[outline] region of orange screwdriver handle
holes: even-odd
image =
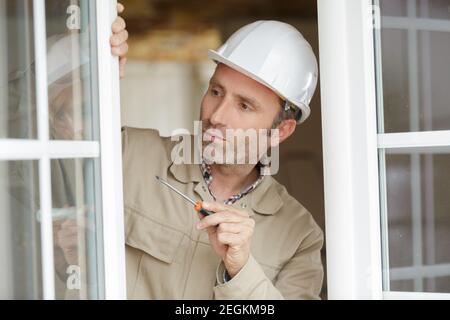
[[[195,210],[205,216],[207,216],[211,214],[213,214],[213,212],[206,210],[203,208],[203,204],[202,201],[197,201],[194,207]]]

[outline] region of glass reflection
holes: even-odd
[[[0,161],[0,211],[0,250],[2,257],[2,263],[0,263],[0,299],[42,299],[42,282],[40,234],[40,225],[36,218],[39,207],[39,186],[37,161]]]
[[[97,97],[93,94],[96,90],[96,71],[95,50],[90,43],[96,43],[95,32],[95,23],[92,23],[93,5],[87,0],[46,0],[47,66],[50,138],[56,140],[98,140],[98,115],[95,106]],[[0,138],[37,139],[36,81],[33,27],[33,2],[29,0],[20,0],[14,1],[0,0]]]
[[[52,161],[51,165],[52,171],[53,232],[54,244],[56,295],[57,299],[97,299],[103,296],[103,280],[101,272],[103,263],[101,242],[96,239],[101,237],[101,213],[99,177],[99,165],[97,159],[61,159]]]

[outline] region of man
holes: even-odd
[[[216,156],[222,152],[236,152],[235,140],[238,129],[248,130],[275,129],[279,142],[273,142],[268,132],[269,149],[284,141],[294,132],[296,125],[306,120],[310,113],[309,104],[317,83],[317,62],[310,46],[298,31],[290,25],[275,21],[258,21],[240,29],[217,51],[210,51],[209,56],[218,64],[201,104],[202,138],[211,143],[202,149],[202,163],[180,163],[173,158],[181,144],[169,138],[161,138],[155,130],[126,128],[122,129],[126,257],[128,299],[318,299],[323,279],[323,269],[319,253],[323,243],[323,234],[308,211],[269,175],[262,174],[263,161],[230,164]],[[203,208],[215,213],[207,216],[196,214],[191,205],[178,195],[156,181],[155,175],[159,176],[193,199],[203,201]],[[182,141],[189,141],[192,137],[184,136]]]

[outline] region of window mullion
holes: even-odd
[[[51,194],[51,178],[50,159],[48,154],[44,152],[39,160],[39,175],[40,197],[41,223],[41,246],[43,289],[43,299],[55,299],[54,270],[53,235],[51,212],[52,203]],[[34,0],[33,4],[35,52],[36,82],[36,101],[38,121],[38,136],[41,143],[48,143],[49,137],[49,122],[47,82],[47,63],[45,4],[45,0]]]

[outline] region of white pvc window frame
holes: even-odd
[[[400,153],[413,150],[418,152],[433,146],[433,152],[448,151],[450,144],[450,130],[436,131],[377,134],[377,94],[382,96],[382,88],[376,88],[376,78],[381,79],[381,68],[375,69],[375,63],[381,59],[380,53],[374,51],[374,24],[379,26],[379,9],[369,0],[318,0],[319,45],[320,49],[322,117],[326,230],[328,294],[329,299],[450,299],[449,293],[398,292],[383,291],[382,256],[387,250],[381,248],[382,244],[387,245],[387,241],[381,241],[382,228],[387,229],[385,216],[381,220],[380,196],[380,187],[385,181],[379,181],[379,170],[378,151],[384,149],[391,153]],[[430,24],[428,28],[440,30],[448,25],[438,22]],[[388,23],[403,26],[407,22],[401,19],[394,21],[388,19]],[[440,266],[436,266],[433,272],[440,272]]]
[[[103,245],[104,251],[105,299],[126,299],[125,247],[124,228],[122,170],[122,154],[121,135],[119,69],[118,58],[112,56],[109,39],[111,35],[111,25],[117,15],[117,0],[96,0],[98,67],[99,99],[100,129],[100,139],[102,186],[103,233],[104,241]]]
[[[318,12],[321,84],[322,122],[326,230],[328,295],[328,299],[382,299],[382,274],[379,206],[377,142],[375,81],[372,31],[371,0],[318,0]]]
[[[72,158],[100,158],[101,168],[101,184],[104,269],[105,299],[126,299],[125,249],[124,236],[121,142],[120,129],[120,106],[118,58],[112,56],[109,41],[111,34],[111,25],[117,14],[117,0],[96,0],[96,16],[97,43],[93,44],[97,47],[99,117],[100,121],[100,141],[49,141],[49,124],[47,84],[47,64],[45,0],[34,0],[33,5],[36,72],[36,99],[38,134],[38,140],[14,139],[0,139],[0,160],[39,160],[39,178],[41,214],[41,242],[43,298],[47,300],[55,299],[53,235],[51,212],[52,208],[50,163],[51,159]]]

